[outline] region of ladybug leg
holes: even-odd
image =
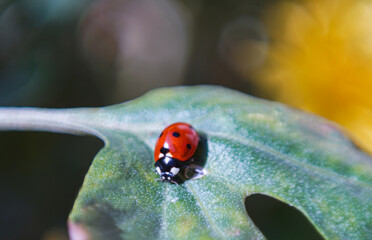
[[[187,179],[197,179],[206,175],[208,173],[204,169],[200,167],[196,167],[196,168],[186,165],[181,166],[186,170],[184,175],[186,178]],[[188,175],[187,171],[191,171],[190,172]]]
[[[203,174],[204,172],[204,171],[197,168],[193,168],[187,165],[182,165],[182,167],[192,171],[195,173],[199,174]]]
[[[173,184],[180,185],[175,181],[171,180],[167,180],[169,182]],[[166,180],[160,178],[154,180],[159,181],[165,182],[164,181]]]
[[[176,181],[170,180],[169,182],[173,183],[174,184],[179,185]]]

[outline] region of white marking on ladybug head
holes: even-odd
[[[171,157],[172,159],[173,155],[169,152],[165,154],[167,155],[165,156]]]
[[[173,166],[170,170],[170,171],[174,176],[178,174],[180,170],[180,168],[174,167]]]
[[[162,153],[160,153],[158,157],[159,158],[165,157],[164,156],[164,154]]]
[[[163,146],[163,148],[168,149],[169,149],[169,145],[166,141]]]
[[[173,159],[167,158],[165,158],[164,160],[165,164],[167,164]]]

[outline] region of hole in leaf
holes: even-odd
[[[268,240],[273,239],[277,240],[282,239],[288,240],[295,239],[309,240],[324,239],[317,231],[310,221],[298,210],[296,208],[292,207],[285,203],[268,196],[260,194],[254,194],[246,198],[245,202],[245,206],[248,214],[256,226],[265,236]]]

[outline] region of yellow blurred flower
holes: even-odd
[[[272,42],[268,50],[267,60],[256,76],[260,86],[267,92],[275,92],[276,99],[291,105],[319,114],[340,124],[350,131],[351,135],[359,146],[372,153],[372,1],[338,0],[309,0],[297,2],[280,2],[267,11],[265,20]]]

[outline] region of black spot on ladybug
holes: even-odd
[[[189,127],[190,129],[194,129],[190,124]]]
[[[188,149],[191,149],[191,146],[192,145],[188,144],[186,145]]]
[[[173,135],[175,137],[179,137],[180,135],[181,134],[177,132],[173,132],[172,136]]]
[[[169,149],[162,147],[160,150],[160,152],[164,154],[164,155],[168,153],[169,151]]]
[[[161,132],[161,135],[160,133],[159,138],[163,135],[163,132]]]

